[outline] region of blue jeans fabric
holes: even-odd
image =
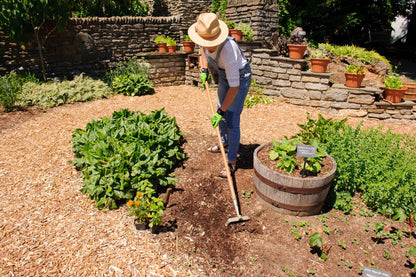
[[[245,99],[248,93],[251,82],[251,68],[248,63],[244,68],[240,70],[240,84],[238,92],[232,104],[225,113],[225,115],[219,124],[220,132],[223,144],[228,144],[228,161],[236,161],[240,143],[240,116],[244,106]],[[229,89],[229,85],[224,70],[220,69],[218,71],[219,78],[218,83],[218,104],[217,108],[219,108],[224,100]]]

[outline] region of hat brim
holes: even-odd
[[[229,31],[227,26],[223,21],[219,20],[219,23],[220,31],[218,35],[212,38],[207,39],[203,38],[196,32],[196,28],[195,28],[197,23],[195,23],[188,28],[188,34],[192,41],[199,45],[203,47],[212,47],[220,45],[223,42],[227,39]]]

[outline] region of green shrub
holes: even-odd
[[[18,76],[13,72],[11,73],[0,77],[0,105],[4,107],[5,111],[8,112],[12,111],[15,105],[15,104],[18,99],[22,89],[22,82]]]
[[[32,106],[34,105],[44,107],[53,107],[65,104],[79,102],[83,102],[110,96],[113,94],[112,90],[102,81],[93,79],[82,74],[77,76],[72,81],[65,80],[61,82],[49,82],[40,84],[38,83],[29,82],[24,84],[21,99],[19,100],[19,104],[27,106]]]
[[[183,159],[185,155],[180,147],[181,139],[183,134],[179,130],[175,118],[170,118],[164,109],[153,111],[147,115],[123,109],[113,113],[112,117],[104,117],[99,120],[94,120],[88,123],[85,130],[78,129],[73,132],[71,140],[73,144],[72,148],[75,154],[75,159],[71,162],[82,174],[84,181],[81,191],[95,201],[98,208],[117,208],[119,204],[134,199],[140,193],[149,197],[155,196],[159,186],[167,186],[177,182],[170,173],[178,161]]]
[[[131,59],[127,61],[122,61],[117,64],[115,68],[105,74],[104,79],[116,93],[133,96],[145,95],[146,94],[151,94],[154,92],[153,85],[150,81],[148,77],[148,65],[144,59],[140,60]]]
[[[337,162],[337,171],[333,181],[333,188],[338,193],[336,207],[348,211],[345,207],[349,205],[347,195],[353,195],[357,192],[361,192],[363,201],[371,209],[387,216],[392,216],[399,212],[409,216],[416,213],[416,136],[393,134],[390,130],[384,133],[381,127],[374,129],[367,129],[363,130],[361,125],[354,128],[345,124],[345,121],[327,120],[320,116],[318,120],[311,120],[308,114],[308,122],[300,126],[302,131],[295,136],[317,137],[325,149]]]

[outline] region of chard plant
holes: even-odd
[[[310,236],[309,246],[315,250],[321,259],[325,261],[327,260],[327,256],[329,251],[329,247],[324,246],[323,243],[322,238],[318,232],[315,233]]]

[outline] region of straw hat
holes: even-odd
[[[227,39],[228,35],[228,28],[226,24],[222,21],[218,19],[214,13],[203,13],[199,15],[197,22],[190,26],[188,30],[188,34],[192,41],[199,45],[203,47],[211,47],[219,45]]]

